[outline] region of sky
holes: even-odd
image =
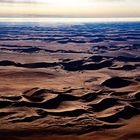
[[[25,17],[52,17],[94,17],[98,18],[102,17],[104,18],[113,17],[140,17],[140,0],[0,0],[0,17],[18,17],[16,16]]]

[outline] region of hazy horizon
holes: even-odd
[[[84,23],[89,22],[140,22],[140,18],[76,18],[60,17],[41,17],[43,18],[37,17],[0,17],[0,22],[49,22],[47,23],[51,22],[55,22],[53,23],[58,22],[68,23],[73,22],[86,22]]]

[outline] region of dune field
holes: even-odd
[[[0,24],[0,139],[15,140],[61,140],[65,139],[70,140],[120,140],[140,140],[140,127],[139,123],[140,119],[140,22],[123,22],[101,23],[49,24],[33,23],[1,23]]]

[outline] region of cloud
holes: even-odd
[[[31,16],[48,16],[52,17],[56,16],[58,17],[62,16],[81,17],[140,17],[140,10],[139,6],[140,4],[140,0],[0,0],[0,16],[14,16],[12,15],[19,16],[26,16],[24,15]]]
[[[0,3],[37,3],[37,1],[33,0],[0,0]]]

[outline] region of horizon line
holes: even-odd
[[[10,16],[6,15],[2,15],[4,16],[0,15],[0,18],[140,18],[140,16],[113,16],[115,17],[111,16],[60,16],[56,15],[52,16],[46,15],[15,15],[11,16],[10,14]]]
[[[85,18],[81,17],[1,17],[0,15],[0,22],[140,22],[140,17],[124,17],[126,18],[122,17],[83,17]]]

